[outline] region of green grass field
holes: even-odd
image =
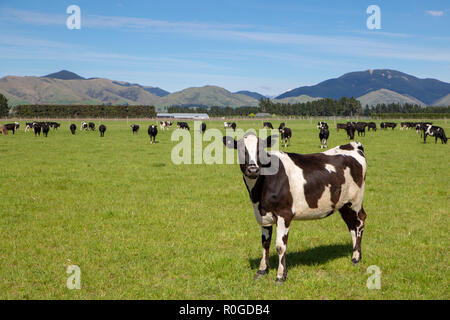
[[[171,162],[172,130],[158,133],[157,144],[150,145],[147,133],[148,121],[135,121],[142,126],[139,135],[133,136],[126,121],[105,121],[107,128],[105,138],[100,138],[98,132],[78,132],[73,137],[68,130],[70,122],[63,122],[62,127],[45,138],[24,132],[24,120],[18,133],[0,137],[0,178],[3,184],[0,190],[0,299],[449,299],[449,279],[450,147],[430,138],[425,146],[415,131],[381,130],[356,139],[364,144],[368,166],[364,207],[368,215],[362,243],[363,259],[357,267],[351,264],[351,237],[338,212],[323,220],[293,222],[290,229],[287,258],[288,280],[282,287],[273,285],[278,261],[273,238],[271,249],[271,272],[261,281],[253,281],[261,256],[261,236],[238,165],[175,165]],[[307,153],[320,152],[318,133],[315,121],[286,121],[294,133],[288,152]],[[81,270],[81,290],[69,290],[66,286],[68,265],[78,265]],[[369,290],[366,285],[367,267],[377,265],[381,272],[381,290]],[[332,147],[349,142],[344,131],[336,132],[334,121],[328,121],[331,134],[328,145]],[[262,121],[237,121],[239,128],[260,128]],[[450,134],[450,123],[434,121],[439,125]],[[222,129],[222,122],[207,122],[208,126]]]

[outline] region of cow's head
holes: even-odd
[[[246,133],[243,138],[237,141],[233,138],[228,136],[223,136],[223,142],[226,147],[237,149],[238,153],[239,162],[241,170],[245,176],[252,179],[256,179],[261,173],[261,168],[269,168],[273,163],[271,162],[270,155],[263,149],[272,147],[279,137],[277,135],[269,136],[264,140],[258,137],[253,133]]]

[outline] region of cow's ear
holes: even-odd
[[[279,136],[277,135],[270,135],[272,136],[268,136],[265,142],[265,147],[269,148],[276,143],[276,139],[277,140]]]
[[[224,136],[223,138],[223,142],[226,147],[232,149],[237,149],[237,141],[233,138],[228,136]]]

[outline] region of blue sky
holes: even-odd
[[[422,78],[436,78],[450,83],[450,1],[287,1],[246,0],[194,1],[42,1],[0,0],[0,77],[8,75],[43,75],[64,69],[75,72],[85,77],[101,77],[159,87],[172,92],[193,86],[218,85],[231,91],[250,90],[269,95],[277,95],[287,90],[304,85],[311,85],[353,71],[382,68],[396,69]],[[66,26],[66,8],[73,3],[81,8],[81,30],[69,30]],[[369,30],[366,25],[368,5],[379,5],[381,12],[381,30]]]

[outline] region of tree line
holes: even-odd
[[[143,105],[137,106],[115,105],[19,105],[14,107],[13,112],[14,116],[22,118],[91,118],[125,118],[129,117],[134,118],[152,118],[156,117],[155,107]]]

